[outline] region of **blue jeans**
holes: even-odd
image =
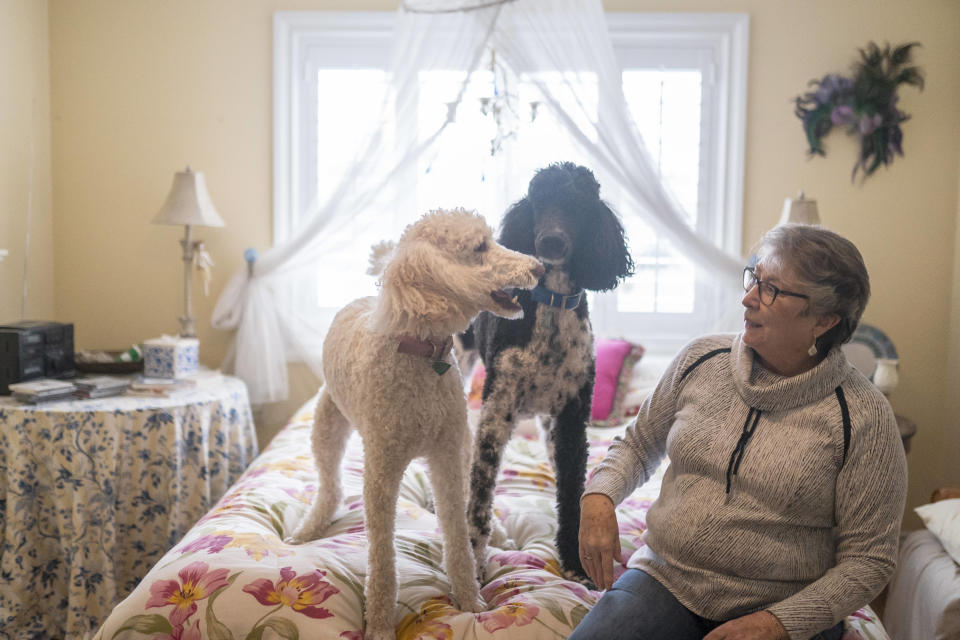
[[[687,609],[661,584],[647,573],[637,569],[628,569],[588,613],[567,640],[686,640],[700,640],[708,633],[723,622],[706,619]],[[812,640],[840,640],[844,627],[842,622],[815,636]]]

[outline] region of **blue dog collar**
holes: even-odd
[[[585,292],[581,290],[573,294],[561,294],[550,290],[540,285],[531,290],[531,297],[536,302],[564,309],[574,309],[580,304]]]

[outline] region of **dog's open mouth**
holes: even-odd
[[[504,290],[495,290],[490,293],[490,298],[502,308],[509,311],[518,311],[523,308],[517,303],[516,297],[511,298]]]

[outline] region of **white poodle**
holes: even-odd
[[[453,596],[465,611],[482,610],[466,522],[465,490],[470,446],[465,397],[451,347],[452,335],[465,330],[473,317],[483,309],[504,317],[520,317],[522,310],[503,288],[533,288],[545,270],[535,258],[503,248],[493,240],[491,229],[478,214],[458,209],[450,211],[431,211],[406,229],[397,244],[378,244],[371,257],[371,273],[382,273],[380,295],[356,300],[338,312],[323,344],[324,385],[318,399],[311,441],[321,484],[313,507],[290,540],[300,543],[318,537],[331,521],[342,498],[339,466],[351,428],[357,428],[363,439],[365,460],[363,498],[369,549],[365,615],[367,640],[395,639],[394,617],[397,592],[394,543],[395,512],[401,478],[411,459],[425,456],[444,542],[444,564],[451,581]]]

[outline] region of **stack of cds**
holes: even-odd
[[[9,385],[13,397],[20,402],[37,403],[73,397],[77,387],[70,381],[42,378]]]
[[[182,391],[195,388],[197,384],[196,380],[189,378],[182,378],[178,379],[170,378],[159,378],[139,376],[130,382],[128,394],[131,395],[153,397],[171,397]]]
[[[82,398],[97,398],[118,395],[123,393],[130,387],[130,379],[112,376],[98,376],[78,379],[74,382],[77,389],[76,396]]]

